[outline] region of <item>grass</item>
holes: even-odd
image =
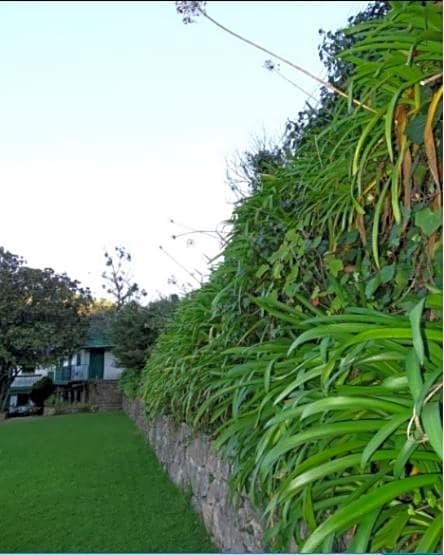
[[[153,452],[128,418],[123,413],[100,413],[6,421],[0,428],[0,552],[216,552],[199,518],[192,510],[187,499],[168,478]]]

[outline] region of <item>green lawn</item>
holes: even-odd
[[[193,513],[186,498],[167,477],[151,450],[133,424],[123,413],[99,413],[40,418],[8,420],[0,425],[0,552],[215,552],[214,548],[198,516]]]

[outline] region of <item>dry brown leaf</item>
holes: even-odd
[[[403,160],[402,167],[402,177],[404,193],[404,203],[405,207],[409,210],[411,209],[411,199],[412,189],[411,185],[412,181],[412,157],[409,149],[407,149]]]
[[[361,240],[364,246],[367,242],[367,235],[364,223],[364,218],[363,214],[359,213],[356,214],[355,224],[357,229],[358,229]]]
[[[424,130],[424,136],[425,148],[429,166],[432,175],[436,186],[439,192],[441,192],[441,185],[438,164],[435,143],[433,133],[433,119],[437,109],[440,100],[441,100],[443,93],[443,87],[441,87],[434,95],[431,101]]]

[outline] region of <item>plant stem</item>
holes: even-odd
[[[216,26],[238,39],[256,48],[277,59],[300,72],[315,80],[332,91],[347,99],[348,95],[345,92],[328,82],[316,76],[302,67],[282,57],[271,51],[248,39],[231,30],[220,23],[207,14],[206,11],[199,7],[198,9],[201,14]],[[379,113],[374,109],[356,99],[352,99],[353,103],[373,113]]]

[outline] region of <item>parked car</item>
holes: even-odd
[[[13,407],[10,406],[8,410],[8,417],[17,416],[24,416],[39,415],[43,414],[43,408],[34,405],[30,403]]]

